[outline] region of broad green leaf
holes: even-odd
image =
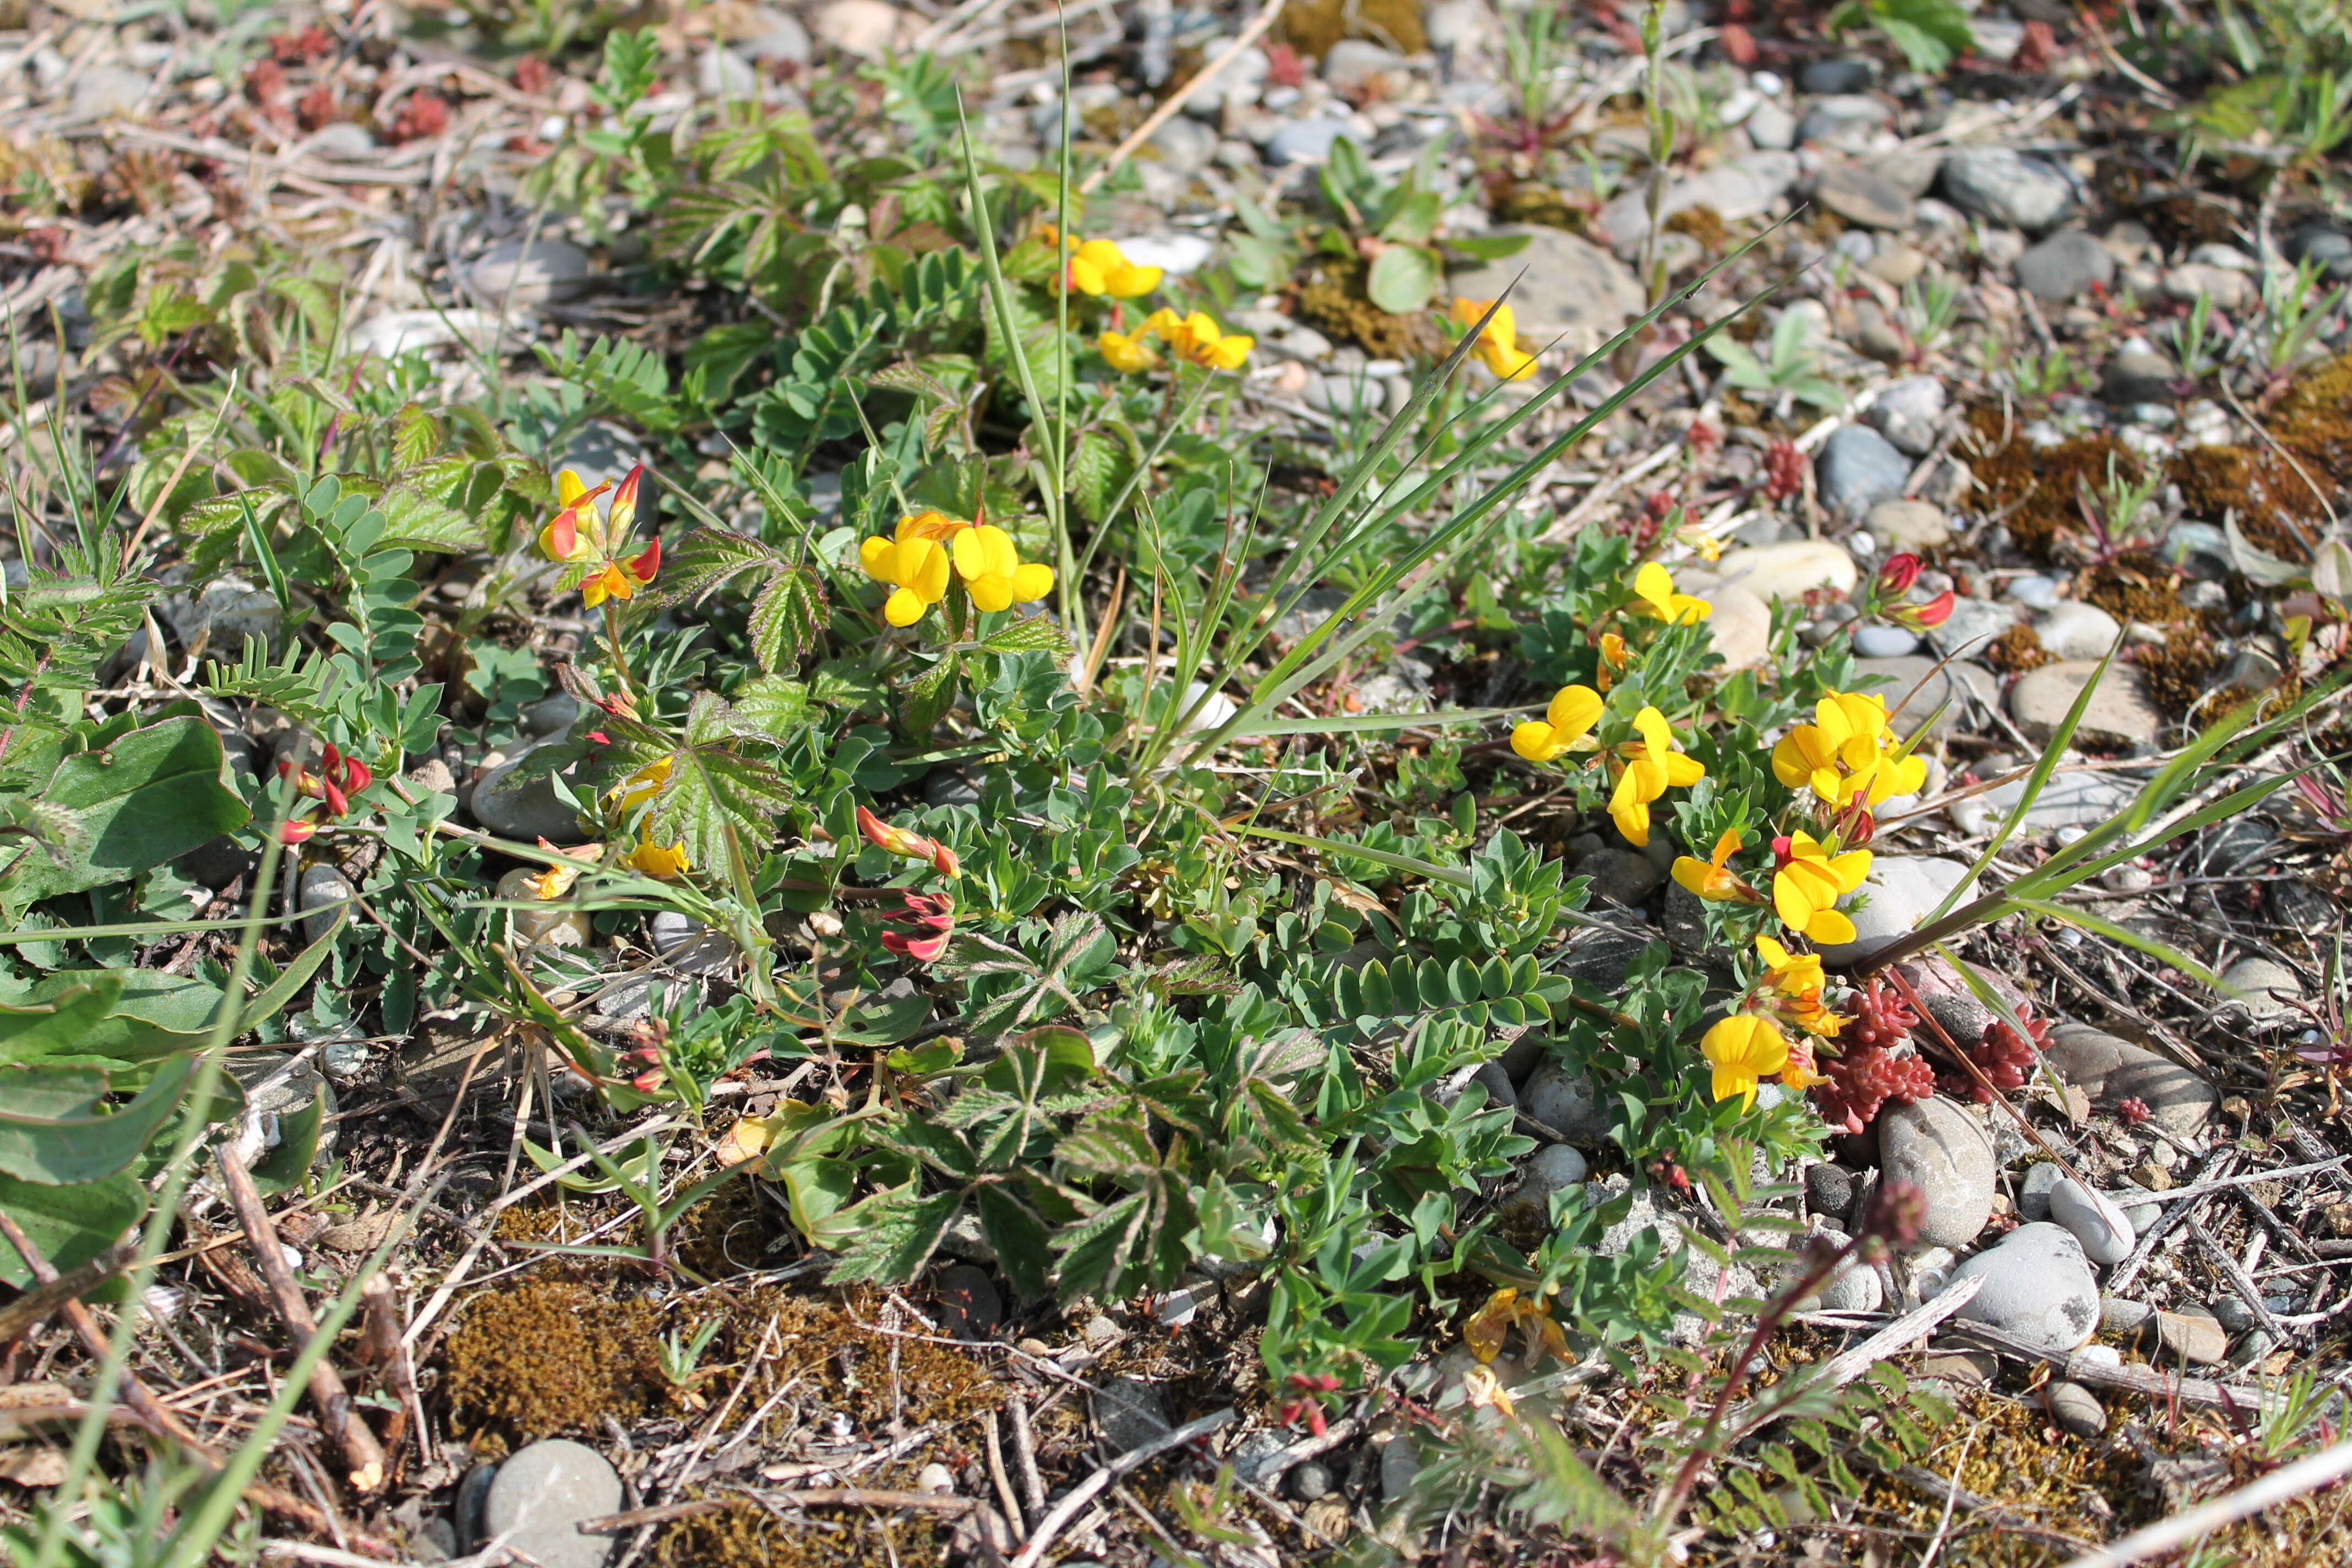
[[[57,856],[37,847],[24,848],[13,869],[6,868],[7,849],[0,847],[0,878],[6,879],[9,900],[20,907],[40,898],[120,883],[246,824],[250,815],[242,802],[222,784],[224,755],[219,735],[202,718],[178,717],[132,731],[100,751],[69,756],[58,765],[33,807]]]
[[[1442,273],[1435,252],[1415,244],[1391,244],[1374,258],[1366,280],[1367,292],[1373,305],[1395,314],[1410,314],[1424,309],[1435,293]]]
[[[828,1279],[835,1282],[866,1281],[900,1285],[915,1279],[935,1251],[961,1205],[961,1194],[953,1191],[921,1197],[911,1184],[878,1193],[847,1211],[843,1219],[852,1223],[848,1237]]]
[[[189,1038],[120,1011],[126,972],[88,972],[74,983],[34,1003],[0,1002],[0,1065],[38,1062],[46,1066],[114,1068],[152,1060],[188,1048]]]
[[[74,1102],[94,1075],[68,1069],[24,1066],[0,1069],[0,1173],[25,1182],[64,1186],[100,1180],[128,1168],[138,1159],[184,1092],[195,1058],[184,1054],[172,1060],[130,1104],[112,1113],[95,1113],[89,1100]]]
[[[736,693],[732,706],[737,717],[747,721],[757,731],[780,739],[806,724],[809,714],[809,694],[806,683],[778,675],[768,675],[751,679]]]
[[[1043,614],[1021,616],[981,638],[981,647],[991,652],[1004,653],[1046,651],[1066,658],[1072,650],[1067,637],[1058,626]]]
[[[824,625],[827,612],[826,596],[815,573],[805,566],[780,570],[755,600],[749,625],[754,650],[763,668],[774,672],[790,671],[814,644]]]
[[[24,1182],[0,1173],[0,1210],[7,1213],[56,1269],[65,1273],[104,1253],[147,1213],[147,1191],[129,1173],[121,1173],[99,1181],[59,1186]],[[30,1269],[12,1247],[0,1246],[0,1281],[22,1290],[34,1284]]]
[[[907,684],[901,719],[908,734],[919,740],[928,736],[953,702],[957,689],[958,658],[951,653]]]

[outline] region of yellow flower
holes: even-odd
[[[1159,267],[1139,266],[1129,260],[1115,242],[1097,238],[1081,244],[1068,264],[1068,281],[1088,296],[1109,295],[1116,299],[1136,298],[1150,291],[1160,282],[1164,270]]]
[[[666,847],[656,843],[649,837],[642,837],[637,847],[620,860],[622,864],[655,878],[670,879],[682,875],[689,868],[690,862],[683,840]]]
[[[1672,730],[1655,707],[1647,705],[1634,717],[1634,726],[1642,740],[1620,747],[1622,770],[1608,809],[1622,835],[1636,847],[1646,847],[1650,825],[1650,805],[1661,797],[1668,787],[1687,787],[1706,776],[1705,766],[1690,755],[1672,750]]]
[[[644,469],[639,464],[615,487],[609,481],[590,489],[572,469],[562,470],[557,481],[559,510],[538,534],[541,553],[560,563],[585,563],[585,572],[578,585],[586,605],[593,609],[610,598],[626,600],[653,581],[660,563],[660,543],[656,538],[640,553],[625,555]],[[604,515],[600,516],[594,501],[609,489],[613,493]]]
[[[1710,860],[1703,861],[1690,856],[1678,857],[1672,868],[1674,881],[1701,899],[1720,901],[1757,899],[1754,889],[1727,866],[1728,858],[1741,847],[1741,837],[1736,831],[1725,831],[1715,845]]]
[[[1817,700],[1814,724],[1795,727],[1774,746],[1772,763],[1775,776],[1791,788],[1810,786],[1821,800],[1841,809],[1857,798],[1872,808],[1898,795],[1915,795],[1926,784],[1926,759],[1906,753],[1905,743],[1893,734],[1884,698],[1877,695],[1832,692]]]
[[[1700,1049],[1711,1067],[1711,1092],[1717,1102],[1738,1096],[1743,1100],[1743,1110],[1752,1107],[1761,1079],[1781,1071],[1790,1059],[1790,1041],[1769,1019],[1748,1014],[1735,1014],[1712,1026],[1703,1037]]]
[[[1107,330],[1098,336],[1096,346],[1112,368],[1124,374],[1134,374],[1155,368],[1160,362],[1159,356],[1149,345],[1147,330],[1127,334]]]
[[[1771,937],[1760,935],[1756,940],[1757,950],[1766,963],[1765,983],[1785,996],[1800,998],[1819,995],[1827,982],[1821,957],[1814,953],[1793,953]]]
[[[1570,750],[1588,751],[1595,747],[1587,738],[1604,710],[1601,700],[1597,692],[1580,684],[1561,687],[1550,701],[1544,720],[1523,722],[1515,727],[1511,736],[1511,747],[1517,755],[1532,763],[1549,763]]]
[[[1213,369],[1237,369],[1244,363],[1254,345],[1253,336],[1223,333],[1214,320],[1204,312],[1195,311],[1180,318],[1174,311],[1164,308],[1152,313],[1142,330],[1164,337],[1176,357]]]
[[[1781,1083],[1792,1091],[1802,1092],[1816,1084],[1828,1081],[1826,1076],[1816,1072],[1813,1045],[1810,1040],[1801,1039],[1790,1042],[1787,1060],[1780,1075]],[[1822,1015],[1832,1021],[1827,1029],[1816,1028],[1813,1032],[1830,1038],[1846,1020],[1828,1015]]]
[[[1711,602],[1675,591],[1671,574],[1664,565],[1652,561],[1638,569],[1633,581],[1633,591],[1648,614],[1671,625],[1687,625],[1704,621],[1712,616]]]
[[[1598,639],[1599,660],[1596,685],[1602,693],[1609,690],[1616,675],[1622,673],[1628,668],[1630,658],[1623,639],[1618,633],[1602,633]]]
[[[884,606],[885,618],[892,626],[910,626],[944,598],[950,582],[950,536],[967,526],[933,510],[901,518],[893,539],[868,537],[860,547],[860,564],[871,577],[895,585]]]
[[[1775,910],[1790,929],[1821,943],[1838,944],[1853,942],[1857,933],[1852,921],[1834,908],[1837,898],[1860,889],[1873,860],[1869,850],[1856,850],[1832,856],[1824,846],[1801,831],[1791,835],[1779,849],[1782,859],[1773,879],[1772,895]]]
[[[674,767],[674,756],[666,755],[639,768],[625,777],[607,796],[625,813],[656,795],[669,778]]]
[[[1033,602],[1043,597],[1054,586],[1054,573],[1042,563],[1021,563],[1013,540],[1004,531],[992,525],[981,524],[961,530],[954,534],[950,552],[955,570],[962,577],[974,605],[986,612],[1003,611],[1016,602]]]
[[[1456,298],[1452,306],[1453,320],[1465,328],[1475,327],[1492,306],[1493,316],[1486,320],[1471,352],[1497,377],[1507,382],[1522,379],[1533,373],[1537,356],[1520,352],[1517,346],[1515,313],[1511,305]]]

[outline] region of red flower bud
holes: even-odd
[[[630,563],[632,573],[640,583],[649,584],[654,580],[660,563],[661,548],[658,539],[655,539],[645,551]]]
[[[1920,627],[1930,628],[1941,626],[1951,616],[1956,605],[1954,591],[1947,589],[1932,600],[1912,609],[1906,617]]]
[[[1908,591],[1917,580],[1922,569],[1921,559],[1915,553],[1906,552],[1889,557],[1879,571],[1878,579],[1881,591],[1889,595],[1900,595]]]

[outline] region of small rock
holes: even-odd
[[[1393,78],[1405,67],[1402,57],[1377,43],[1358,39],[1344,39],[1333,45],[1325,55],[1322,65],[1322,79],[1336,90],[1344,95]]]
[[[2210,299],[2211,309],[2232,313],[2245,308],[2253,296],[2253,283],[2244,272],[2213,266],[2192,263],[2171,268],[2163,276],[2163,291],[2173,300],[2192,303],[2201,297]]]
[[[1129,260],[1139,266],[1158,267],[1171,277],[1183,277],[1198,270],[1213,254],[1213,244],[1202,236],[1188,234],[1123,237],[1118,241]]]
[[[1528,234],[1530,242],[1515,255],[1452,272],[1444,288],[1452,295],[1484,300],[1501,298],[1507,288],[1521,335],[1543,343],[1560,337],[1562,348],[1570,354],[1587,353],[1619,331],[1645,308],[1644,292],[1631,270],[1603,248],[1560,229],[1538,226],[1496,230],[1496,234]]]
[[[1577,874],[1591,878],[1593,894],[1629,908],[1639,908],[1664,879],[1664,874],[1645,856],[1629,849],[1608,847],[1581,858],[1576,865]]]
[[[1286,1438],[1278,1432],[1260,1429],[1247,1434],[1239,1439],[1225,1457],[1238,1479],[1252,1485],[1266,1484],[1265,1468],[1286,1447]]]
[[[1913,500],[1885,500],[1873,507],[1865,518],[1865,526],[1874,538],[1884,542],[1891,552],[1920,553],[1944,546],[1951,535],[1943,510],[1928,503]]]
[[[74,82],[71,103],[74,114],[92,118],[129,114],[134,111],[153,83],[151,74],[110,65],[97,65],[86,68]]]
[[[935,1300],[946,1313],[948,1331],[956,1338],[979,1338],[990,1334],[1004,1321],[1003,1301],[988,1271],[971,1264],[955,1264],[940,1271],[934,1282]]]
[[[812,39],[803,24],[792,15],[765,6],[753,8],[742,47],[754,60],[807,63],[812,52]]]
[[[1850,592],[1859,580],[1859,572],[1850,552],[1831,541],[1805,539],[1756,547],[1738,548],[1725,553],[1712,569],[1719,583],[1740,585],[1761,599],[1800,600],[1811,588],[1827,587],[1842,596]]]
[[[1798,73],[1798,85],[1806,94],[1825,95],[1852,95],[1865,91],[1874,80],[1874,64],[1865,58],[1844,58],[1818,59],[1806,62]]]
[[[2214,1317],[2198,1308],[2176,1311],[2159,1311],[2155,1315],[2157,1344],[2161,1352],[2190,1364],[2210,1365],[2222,1363],[2228,1356],[2228,1333]]]
[[[589,836],[581,829],[574,809],[555,795],[552,773],[524,774],[526,754],[520,754],[486,772],[473,788],[469,808],[476,821],[493,835],[528,845],[543,837],[559,846],[585,843]]]
[[[1940,626],[1930,630],[1929,641],[1939,652],[1971,657],[1980,654],[1986,647],[2020,620],[2019,607],[2008,602],[1965,596],[1957,598],[1949,617]]]
[[[2067,1180],[2062,1168],[2053,1163],[2042,1162],[2029,1167],[2020,1184],[2018,1207],[2021,1218],[2030,1223],[2051,1219],[2052,1205],[2051,1194],[2059,1182]]]
[[[1723,660],[1727,673],[1751,668],[1762,662],[1769,649],[1770,613],[1763,599],[1741,585],[1727,585],[1706,593],[1714,610],[1706,623],[1713,649]]]
[[[619,1512],[623,1506],[623,1485],[614,1467],[593,1449],[570,1440],[553,1439],[529,1445],[499,1464],[482,1500],[480,1545],[496,1539],[546,1568],[600,1568],[612,1554],[615,1536],[582,1534],[576,1527],[583,1521]]]
[[[1880,100],[1857,93],[1841,93],[1816,97],[1806,104],[1798,130],[1798,142],[1837,147],[1858,152],[1867,148],[1874,134],[1891,121],[1893,110]]]
[[[1538,1068],[1520,1089],[1520,1105],[1529,1118],[1565,1138],[1588,1143],[1609,1137],[1612,1110],[1601,1102],[1591,1079],[1557,1060],[1549,1060]]]
[[[2109,1297],[2102,1299],[2100,1322],[2102,1328],[2115,1331],[2130,1332],[2143,1326],[2154,1313],[2154,1309],[2142,1302],[2128,1299]]]
[[[1421,1468],[1421,1456],[1410,1436],[1399,1433],[1382,1446],[1380,1455],[1380,1476],[1384,1500],[1394,1502],[1406,1497]]]
[[[2091,1263],[2105,1266],[2119,1264],[2131,1255],[2137,1234],[2124,1212],[2104,1194],[2089,1191],[2069,1177],[2055,1184],[2049,1194],[2050,1217],[2074,1235]]]
[[[1945,195],[1954,205],[1995,223],[2036,233],[2053,228],[2074,212],[2077,199],[2074,180],[2066,171],[2042,160],[2003,148],[1963,147],[1949,151],[1940,167],[1940,184]]]
[[[1975,1351],[1931,1351],[1919,1363],[1918,1377],[1940,1382],[1958,1389],[1988,1387],[1998,1370],[1998,1358],[1993,1352]]]
[[[1923,253],[1908,245],[1882,242],[1876,252],[1865,266],[1865,269],[1882,280],[1899,289],[1915,281],[1926,271],[1928,258]]]
[[[2072,827],[2087,827],[2107,820],[2126,806],[2137,793],[2131,784],[2112,774],[2067,770],[2053,773],[2024,815],[2021,826],[2026,832],[2053,832]],[[1947,811],[1956,826],[1969,835],[1988,832],[2023,799],[2027,780],[2017,778],[1953,803]]]
[[[861,58],[877,58],[888,53],[908,15],[881,0],[832,0],[815,14],[814,30],[818,39],[842,52]]]
[[[2171,401],[2175,385],[2181,378],[2179,370],[2161,354],[2144,347],[2126,347],[2111,357],[2103,377],[2102,396],[2110,404],[2125,405]]]
[[[1925,724],[1931,737],[1948,735],[1967,722],[1971,704],[1990,708],[1998,689],[1990,673],[1973,664],[1957,660],[1947,663],[1919,656],[1901,657],[1859,657],[1853,663],[1856,689],[1878,693],[1887,700],[1894,727],[1906,733]],[[1876,682],[1865,682],[1864,677],[1878,677]]]
[[[1951,1283],[1979,1278],[1985,1281],[1973,1300],[1959,1309],[1958,1316],[2010,1333],[2054,1354],[2071,1352],[2087,1342],[2098,1325],[2101,1309],[2097,1283],[2075,1237],[2059,1225],[2037,1223],[2021,1226],[1995,1246],[1961,1262],[1952,1273]]]
[[[1843,1223],[1849,1216],[1855,1194],[1854,1173],[1834,1163],[1816,1163],[1805,1169],[1806,1208],[1810,1214]]]
[[[1854,630],[1852,639],[1853,650],[1859,656],[1878,658],[1900,658],[1914,654],[1921,645],[1920,636],[1904,627],[1874,623]]]
[[[514,935],[519,941],[549,946],[573,948],[588,946],[593,940],[593,919],[586,910],[551,904],[541,907],[525,907],[507,910]],[[538,900],[532,885],[540,867],[515,868],[503,875],[497,886],[499,898],[530,905]]]
[[[1795,153],[1759,150],[1672,184],[1665,194],[1660,215],[1664,218],[1691,208],[1707,207],[1727,224],[1763,214],[1795,183],[1801,167]],[[1648,230],[1650,214],[1646,190],[1629,189],[1604,206],[1599,221],[1619,259],[1637,260]]]
[[[558,735],[567,732],[581,710],[579,702],[568,693],[559,692],[522,708],[519,716],[523,729],[534,736]]]
[[[655,952],[666,963],[681,973],[698,974],[716,973],[731,965],[738,952],[731,938],[677,910],[664,910],[656,911],[648,924],[648,937]]]
[[[2041,300],[2068,301],[2095,286],[2105,287],[2111,283],[2117,265],[2113,254],[2087,233],[2076,228],[2057,231],[2020,256],[2012,268],[2019,285]]]
[[[304,143],[304,150],[309,155],[338,162],[356,162],[375,157],[379,153],[373,137],[366,128],[352,121],[338,121],[323,126]]]
[[[1122,1455],[1171,1430],[1173,1424],[1167,1412],[1160,1385],[1134,1373],[1122,1373],[1098,1388],[1093,1400],[1097,1432],[1111,1456]]]
[[[2257,1025],[2274,1024],[2302,1016],[2288,1002],[2303,996],[2300,980],[2293,971],[2271,960],[2260,957],[2246,957],[2232,964],[2221,977],[2223,992],[2240,994],[2226,1000],[2223,1010],[2237,1013]]]
[[[2034,630],[2044,650],[2061,659],[2095,661],[2105,656],[2121,632],[2121,626],[2111,614],[2093,604],[2068,600],[2058,602],[2034,619]]]
[[[1949,1100],[1935,1096],[1909,1106],[1891,1106],[1882,1111],[1876,1122],[1882,1168],[1887,1180],[1916,1183],[1927,1194],[1927,1217],[1920,1233],[1920,1244],[1960,1247],[1973,1241],[1990,1216],[1997,1173],[1991,1142],[1974,1118]]]
[[[355,897],[357,890],[341,872],[330,865],[313,863],[303,867],[298,880],[298,904],[306,913],[303,925],[307,942],[317,942],[342,921],[355,921],[362,918],[348,901]]]
[[[1553,1193],[1583,1184],[1590,1170],[1584,1156],[1569,1143],[1555,1143],[1539,1150],[1528,1161],[1520,1185],[1505,1200],[1504,1207],[1531,1210],[1539,1219],[1548,1215],[1549,1198]]]
[[[1304,163],[1319,163],[1328,157],[1332,148],[1341,137],[1351,134],[1348,121],[1328,118],[1313,118],[1285,122],[1266,143],[1265,150],[1265,162],[1277,168]]]
[[[1832,164],[1823,169],[1815,184],[1814,195],[1823,206],[1848,221],[1871,228],[1896,231],[1908,230],[1916,219],[1913,199],[1885,175],[1869,166],[1849,162]]]
[[[2047,1392],[2047,1405],[2053,1422],[2063,1430],[2074,1436],[2086,1439],[2100,1436],[2105,1429],[2105,1412],[2096,1397],[2087,1388],[2071,1382],[2059,1382],[2052,1385]]]
[[[1291,1468],[1287,1476],[1288,1489],[1294,1498],[1302,1502],[1312,1502],[1328,1496],[1335,1489],[1336,1480],[1329,1468],[1319,1461],[1308,1460]]]
[[[2133,749],[2154,745],[2163,721],[2147,697],[2137,669],[2118,664],[2109,668],[2084,710],[2074,734],[2076,743]],[[2028,739],[2038,743],[2049,740],[2068,714],[2081,690],[2100,673],[2095,660],[2069,660],[2036,668],[2021,677],[2010,692],[2010,712]]]
[[[1880,854],[1874,859],[1860,892],[1867,895],[1867,902],[1848,910],[1857,933],[1852,942],[1819,946],[1825,963],[1838,968],[1871,954],[1910,933],[1967,875],[1968,865],[1949,858]],[[1953,905],[1955,909],[1971,895],[1964,893]]]
[[[937,1495],[952,1495],[955,1490],[955,1478],[945,1465],[934,1461],[924,1465],[918,1472],[915,1483],[915,1491]]]
[[[468,289],[479,303],[488,308],[529,307],[569,301],[588,293],[594,286],[590,253],[560,236],[541,234],[534,237],[512,239],[493,247],[472,263],[466,273]]]
[[[1158,161],[1180,174],[1192,174],[1208,167],[1214,158],[1218,142],[1215,131],[1199,121],[1180,115],[1163,123],[1146,142]]]
[[[729,48],[713,47],[703,51],[697,67],[697,88],[705,97],[740,99],[757,93],[761,77],[755,66],[747,58]]]
[[[1850,424],[1842,426],[1827,438],[1816,460],[1816,484],[1822,504],[1831,511],[1860,519],[1880,501],[1899,498],[1909,477],[1912,461],[1876,431],[1864,425]]]
[[[1795,147],[1798,134],[1798,122],[1794,115],[1779,104],[1768,100],[1758,105],[1742,123],[1751,145],[1760,149],[1786,151]]]
[[[2084,1024],[2061,1024],[2053,1030],[2043,1058],[2067,1082],[2082,1088],[2101,1110],[2110,1110],[2126,1099],[2139,1099],[2148,1107],[2153,1121],[2177,1137],[2189,1138],[2203,1129],[2219,1097],[2216,1090],[2197,1075],[2147,1050]]]

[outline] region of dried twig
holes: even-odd
[[[2116,1568],[2183,1547],[2219,1528],[2279,1504],[2303,1493],[2332,1484],[2352,1471],[2352,1439],[2337,1444],[2225,1496],[2143,1529],[2115,1542],[2075,1558],[2066,1568]]]
[[[1010,1568],[1034,1568],[1057,1536],[1106,1487],[1170,1449],[1184,1446],[1233,1422],[1236,1413],[1226,1407],[1152,1439],[1110,1461],[1076,1486],[1054,1507],[1030,1534]]]

